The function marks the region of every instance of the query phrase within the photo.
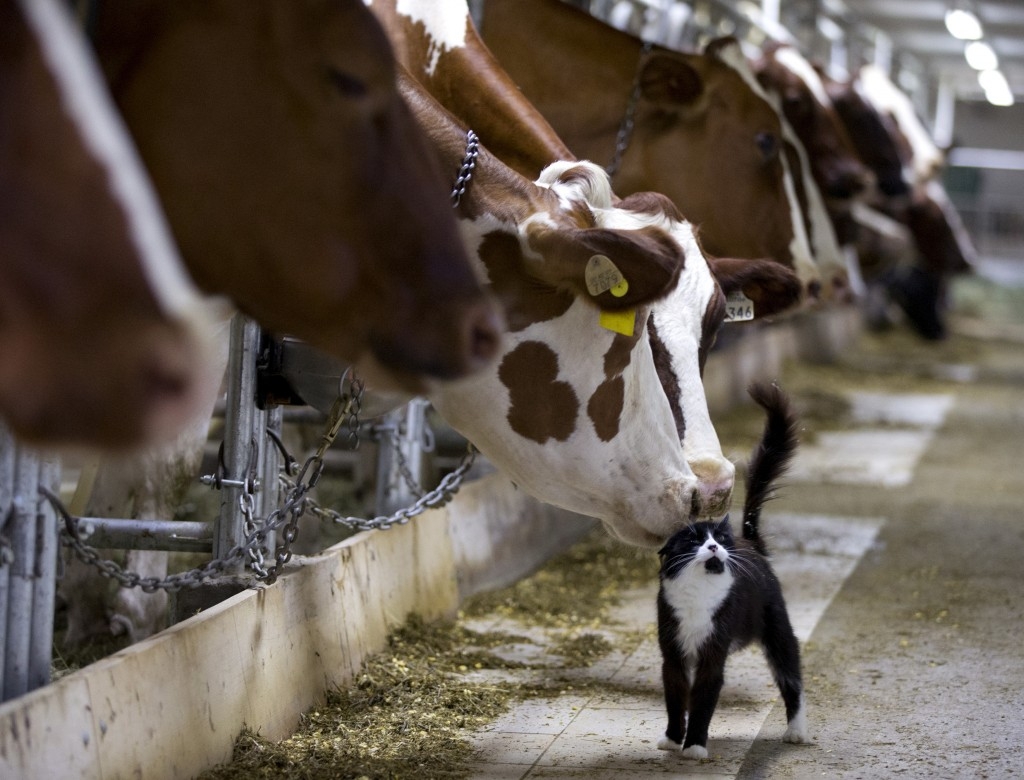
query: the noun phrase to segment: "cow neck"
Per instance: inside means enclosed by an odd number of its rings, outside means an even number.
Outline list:
[[[608,26],[587,13],[562,2],[540,2],[536,0],[489,0],[484,6],[483,39],[515,81],[576,156],[582,159],[602,160],[612,151],[634,78],[641,44],[637,38]]]
[[[447,111],[414,79],[403,69],[398,78],[399,90],[431,143],[443,171],[464,173],[468,167],[468,159],[472,157],[471,181],[473,185],[464,189],[458,203],[454,202],[455,191],[460,187],[456,176],[452,191],[453,201],[460,219],[472,219],[488,213],[500,220],[516,224],[530,212],[527,191],[544,192],[535,187],[528,187],[529,181],[505,165],[478,142],[473,143],[468,130]]]

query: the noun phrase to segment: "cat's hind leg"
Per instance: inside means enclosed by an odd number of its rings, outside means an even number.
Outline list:
[[[800,664],[799,646],[784,606],[767,609],[765,627],[762,643],[765,655],[786,707],[787,728],[782,740],[791,743],[805,743],[810,741],[808,730]]]

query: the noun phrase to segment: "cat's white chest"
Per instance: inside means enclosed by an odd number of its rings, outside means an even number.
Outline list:
[[[708,574],[702,565],[690,566],[673,579],[665,581],[663,585],[666,601],[673,609],[679,622],[677,640],[685,656],[692,658],[704,643],[713,630],[713,616],[728,595],[733,581],[733,576],[727,567],[722,574]]]

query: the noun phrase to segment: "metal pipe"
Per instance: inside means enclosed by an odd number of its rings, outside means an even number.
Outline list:
[[[33,690],[49,683],[51,674],[54,618],[56,593],[57,558],[59,553],[58,520],[52,505],[37,494],[35,504],[35,552],[33,578],[28,680],[28,689]],[[54,491],[59,491],[61,469],[59,459],[52,457],[42,457],[38,474],[38,483]]]
[[[78,526],[81,538],[90,545],[98,548],[152,550],[212,553],[215,533],[214,522],[192,521],[176,521],[82,517]]]
[[[35,534],[39,461],[35,454],[20,447],[15,462],[14,491],[12,503],[13,512],[8,523],[9,534],[14,556],[10,569],[9,598],[7,618],[3,700],[11,700],[29,691],[28,681],[32,602],[32,581],[35,558]]]
[[[9,546],[11,527],[14,477],[15,469],[16,444],[14,438],[0,421],[0,701],[6,700],[3,694],[6,663],[7,629],[9,606],[10,573],[12,566],[12,550]]]
[[[256,361],[259,343],[259,325],[239,313],[232,319],[225,416],[224,451],[225,476],[234,479],[247,479],[251,463],[255,410]],[[241,542],[243,537],[243,517],[239,507],[241,488],[226,484],[221,490],[221,509],[213,547],[214,557],[222,557]],[[233,567],[233,573],[240,573],[245,564],[241,562]]]

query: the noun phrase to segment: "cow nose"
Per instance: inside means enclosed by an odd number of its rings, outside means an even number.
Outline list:
[[[731,498],[734,484],[735,468],[733,463],[720,455],[702,455],[687,461],[698,480],[699,499],[701,516],[715,516],[727,511]]]

